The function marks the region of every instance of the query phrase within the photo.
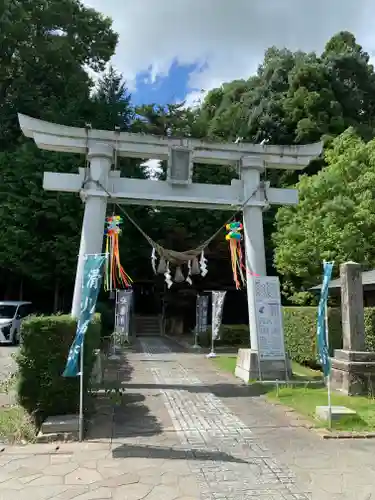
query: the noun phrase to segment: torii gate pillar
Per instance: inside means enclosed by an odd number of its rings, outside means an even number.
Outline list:
[[[262,276],[267,276],[263,224],[263,206],[244,206],[243,213],[245,248],[246,267],[249,271]],[[244,198],[245,200],[252,195],[253,186],[258,186],[260,183],[260,175],[264,170],[264,163],[262,159],[254,156],[241,159],[241,178],[244,183]],[[256,320],[255,304],[253,298],[253,280],[247,275],[247,294],[249,318],[250,340],[251,350],[257,352],[258,350],[258,340]],[[258,191],[256,195],[259,201],[260,192]]]
[[[84,189],[81,193],[82,200],[85,204],[80,244],[74,290],[72,305],[72,316],[78,318],[80,313],[83,278],[84,259],[85,255],[96,254],[101,254],[102,252],[107,202],[107,196],[98,186],[94,181],[98,181],[104,187],[108,188],[108,178],[113,159],[113,147],[111,144],[95,142],[90,146],[88,154],[88,159],[90,163],[89,170],[89,176],[85,188],[91,191],[86,195]]]

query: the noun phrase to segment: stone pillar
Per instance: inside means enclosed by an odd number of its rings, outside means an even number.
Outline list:
[[[364,320],[363,290],[361,268],[359,264],[352,262],[348,262],[340,265],[341,299],[342,320],[343,340],[343,350],[360,351],[365,351]]]
[[[343,349],[335,350],[332,362],[331,380],[332,388],[349,395],[353,395],[364,394],[373,389],[375,381],[375,352],[365,352],[364,316],[363,295],[363,290],[361,268],[359,264],[352,262],[348,262],[340,265],[341,297],[343,344]]]
[[[72,316],[78,318],[80,311],[82,283],[83,278],[84,256],[88,254],[98,254],[102,253],[104,230],[107,202],[107,195],[99,188],[95,182],[88,182],[83,191],[83,196],[85,205],[80,245],[73,298],[72,309]],[[104,187],[108,188],[108,178],[113,158],[113,146],[108,143],[93,143],[89,150],[88,158],[90,162],[90,178],[93,181],[99,181]],[[91,190],[90,195],[85,196],[85,190]]]
[[[244,183],[244,200],[246,200],[253,194],[251,202],[260,202],[256,205],[244,207],[243,212],[246,266],[249,271],[262,276],[267,276],[263,224],[263,208],[265,200],[260,185],[260,176],[264,169],[264,163],[260,156],[256,157],[243,157],[241,168],[241,178]],[[235,375],[248,383],[249,380],[259,379],[259,370],[262,379],[275,380],[282,380],[291,375],[289,364],[287,360],[262,360],[259,365],[258,327],[256,319],[255,300],[254,281],[249,273],[247,279],[247,291],[250,337],[250,349],[239,349]]]

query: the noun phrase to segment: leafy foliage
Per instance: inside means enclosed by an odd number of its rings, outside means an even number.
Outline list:
[[[53,285],[56,278],[69,284],[73,279],[71,270],[76,264],[82,209],[79,197],[61,193],[50,193],[41,189],[44,169],[60,172],[75,172],[79,166],[75,157],[47,153],[37,149],[35,145],[28,143],[22,145],[14,152],[0,153],[0,194],[2,201],[0,223],[0,266],[21,276],[26,275],[36,281]],[[54,274],[50,274],[53,268]]]
[[[375,180],[375,140],[366,143],[350,129],[335,140],[325,154],[327,166],[319,173],[311,177],[303,176],[297,186],[300,200],[298,206],[280,208],[276,220],[276,231],[274,235],[275,249],[275,264],[277,269],[285,278],[289,293],[294,293],[302,284],[305,288],[314,285],[321,274],[321,262],[325,259],[339,263],[351,260],[362,263],[367,267],[373,267],[375,263],[375,242],[374,238],[375,220],[374,184]]]
[[[118,36],[112,31],[111,20],[91,9],[86,7],[78,0],[5,0],[0,8],[0,45],[2,49],[0,55],[0,149],[15,147],[15,141],[19,134],[16,112],[21,112],[35,117],[67,124],[80,124],[87,105],[90,88],[90,79],[82,67],[86,65],[94,70],[101,70],[114,52]]]
[[[288,354],[293,361],[312,367],[316,367],[319,363],[316,333],[317,309],[314,307],[283,307],[283,322],[285,339],[285,343]],[[230,346],[248,346],[250,334],[248,325],[222,325],[220,329],[220,338],[219,345]],[[342,348],[342,335],[341,312],[339,308],[329,308],[328,311],[330,351],[332,355],[334,350]],[[367,307],[364,311],[365,315],[365,333],[366,349],[370,351],[374,349],[375,343],[375,308],[371,307]],[[205,340],[208,345],[210,337],[210,331]]]
[[[225,140],[234,140],[239,136],[248,141],[258,143],[265,139],[274,144],[284,144],[307,143],[317,141],[324,135],[336,136],[350,126],[357,126],[364,132],[373,130],[373,113],[375,101],[375,78],[373,66],[369,64],[369,56],[356,41],[354,36],[347,32],[340,32],[328,42],[324,51],[320,57],[314,53],[293,52],[273,47],[266,51],[264,62],[259,66],[257,74],[246,80],[233,81],[209,92],[202,105],[201,115],[208,125],[207,132],[210,137]]]

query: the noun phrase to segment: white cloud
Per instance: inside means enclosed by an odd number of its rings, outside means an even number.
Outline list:
[[[248,77],[255,71],[263,56],[265,49],[272,45],[305,50],[321,50],[328,39],[339,30],[351,30],[367,51],[374,53],[375,46],[375,4],[373,0],[185,0],[84,0],[84,3],[112,17],[114,28],[120,35],[119,47],[112,63],[121,71],[131,87],[134,83],[137,73],[151,69],[151,78],[167,75],[173,61],[177,60],[179,64],[199,63],[201,70],[191,73],[189,85],[195,92],[187,98],[192,103],[199,95],[201,89],[208,90],[232,79]]]

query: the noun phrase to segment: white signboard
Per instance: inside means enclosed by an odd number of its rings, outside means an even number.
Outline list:
[[[255,305],[256,319],[258,334],[258,347],[260,359],[285,360],[285,355],[284,334],[283,330],[282,315],[280,292],[280,285],[278,277],[273,277],[263,276],[261,277],[254,277],[254,285]]]

